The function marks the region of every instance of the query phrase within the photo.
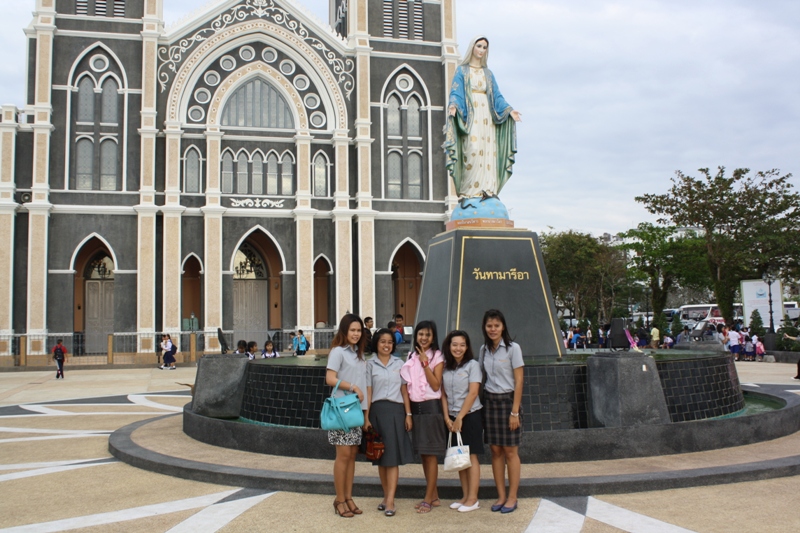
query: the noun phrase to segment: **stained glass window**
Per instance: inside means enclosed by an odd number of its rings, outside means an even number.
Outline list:
[[[237,159],[237,181],[236,192],[239,194],[248,194],[248,159],[246,154],[242,152],[239,155]]]
[[[290,156],[287,154],[283,156],[281,174],[281,194],[286,196],[294,194],[293,187],[293,162]]]
[[[396,96],[389,97],[387,113],[387,134],[391,136],[401,136],[401,131],[400,106],[400,101]]]
[[[93,190],[93,172],[94,150],[94,145],[92,141],[84,138],[78,141],[76,147],[76,160],[77,164],[76,175],[76,188],[79,190]]]
[[[109,77],[102,85],[102,104],[101,123],[116,124],[118,121],[118,86],[115,80]]]
[[[78,87],[78,99],[77,122],[93,123],[95,119],[94,115],[95,103],[94,84],[91,78],[87,76],[80,81]]]
[[[402,198],[402,159],[400,154],[396,152],[392,152],[388,155],[387,176],[387,198],[394,199],[398,199]]]
[[[200,186],[200,155],[196,150],[191,149],[186,153],[185,166],[185,193],[201,193]]]
[[[267,171],[267,195],[278,195],[278,159],[275,154],[271,154],[268,156]]]
[[[314,159],[313,172],[314,195],[318,197],[324,197],[328,195],[327,188],[327,162],[325,158],[322,154],[318,154]]]
[[[259,195],[263,194],[263,157],[258,153],[253,156],[252,171],[252,184],[251,193],[254,194]]]
[[[100,190],[109,191],[117,190],[117,143],[111,140],[104,140],[100,146]]]
[[[222,183],[221,192],[225,194],[229,194],[233,193],[233,157],[230,152],[226,152],[222,158]]]
[[[422,199],[422,157],[417,153],[410,153],[408,160],[408,198],[413,199]]]
[[[409,101],[407,109],[407,121],[408,137],[421,137],[420,122],[420,105],[418,100],[412,97]]]

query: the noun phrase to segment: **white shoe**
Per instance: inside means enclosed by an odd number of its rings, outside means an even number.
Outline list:
[[[451,508],[449,509],[458,509],[463,505],[461,502],[458,501],[451,503],[449,507]]]
[[[172,370],[177,370],[177,367],[170,367],[167,369]]]
[[[164,369],[166,368],[165,365],[163,365],[159,366],[160,369]]]
[[[475,501],[477,502],[471,506],[469,506],[461,505],[458,509],[458,511],[463,513],[473,511],[479,509],[480,507],[479,501]]]

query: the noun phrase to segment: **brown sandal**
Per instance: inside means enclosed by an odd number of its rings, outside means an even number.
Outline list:
[[[360,515],[364,512],[358,508],[352,498],[350,498],[345,500],[345,503],[347,503],[347,506],[352,513],[356,515]],[[348,502],[352,502],[353,506],[351,508]]]
[[[353,512],[349,510],[348,505],[347,507],[346,502],[334,501],[333,504],[334,510],[336,514],[341,517],[347,518],[351,518],[354,516]],[[344,513],[340,508],[340,506],[343,506],[345,510]]]

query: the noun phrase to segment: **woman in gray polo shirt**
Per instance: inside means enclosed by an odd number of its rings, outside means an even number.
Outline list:
[[[498,499],[491,508],[493,512],[510,513],[517,509],[517,494],[520,482],[521,468],[518,450],[522,435],[520,406],[522,398],[523,386],[524,363],[520,346],[512,341],[503,314],[499,310],[491,309],[486,312],[483,319],[484,344],[479,351],[479,360],[486,379],[484,390],[484,421],[485,439],[491,449],[493,475],[498,493]],[[508,473],[509,489],[507,495],[505,485],[505,472],[507,467]]]
[[[331,343],[331,348],[328,358],[326,377],[326,384],[334,388],[341,379],[336,397],[351,393],[357,394],[363,410],[367,411],[366,386],[366,362],[364,357],[365,339],[362,333],[363,324],[359,316],[347,313],[341,320],[337,333]],[[356,455],[362,436],[362,427],[358,427],[347,430],[333,430],[328,432],[329,443],[336,446],[336,456],[333,473],[336,496],[333,504],[336,513],[342,517],[351,518],[356,514],[363,514],[352,499]]]
[[[450,432],[460,432],[463,444],[469,446],[470,450],[471,467],[459,472],[463,495],[462,499],[452,503],[450,507],[461,512],[467,512],[479,509],[478,493],[480,482],[480,467],[478,455],[483,454],[482,405],[478,396],[482,375],[479,362],[474,359],[469,336],[465,331],[456,330],[449,333],[443,342],[442,349],[445,359],[443,377],[444,394],[442,400],[445,422]]]
[[[367,362],[367,386],[368,408],[366,427],[373,426],[381,437],[385,448],[383,456],[372,464],[378,466],[384,497],[377,509],[390,517],[396,514],[395,497],[399,476],[399,466],[413,461],[412,443],[408,432],[413,428],[411,408],[407,387],[402,382],[400,371],[404,364],[402,360],[392,355],[395,349],[394,333],[385,327],[374,334],[372,350],[376,355]]]

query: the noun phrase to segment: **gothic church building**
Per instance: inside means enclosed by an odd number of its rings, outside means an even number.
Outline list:
[[[441,148],[449,83],[458,62],[455,29],[455,0],[330,0],[330,26],[320,22],[296,0],[219,0],[171,28],[163,26],[163,0],[26,0],[35,3],[34,19],[27,28],[27,82],[24,107],[3,106],[0,138],[0,335],[27,334],[29,354],[43,354],[56,335],[84,335],[86,353],[103,353],[110,332],[138,333],[137,351],[152,353],[157,332],[206,331],[206,349],[215,349],[217,327],[263,341],[266,331],[331,327],[346,310],[375,317],[380,327],[397,311],[413,324],[427,241],[440,232],[455,201]]]

